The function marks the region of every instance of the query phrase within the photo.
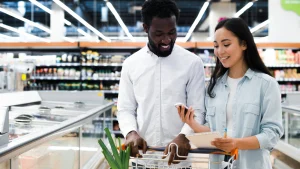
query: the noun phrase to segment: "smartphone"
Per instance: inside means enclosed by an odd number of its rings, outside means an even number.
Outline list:
[[[188,107],[181,103],[176,103],[175,106],[177,109],[177,106],[183,106],[185,109],[184,114],[185,112],[185,116],[186,115],[188,111]],[[196,117],[196,115],[193,116]]]
[[[184,114],[185,112],[185,116],[186,115],[188,111],[188,107],[181,103],[177,103],[176,102],[175,107],[179,106],[183,106],[185,109]]]

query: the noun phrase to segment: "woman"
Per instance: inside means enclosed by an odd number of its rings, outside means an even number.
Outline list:
[[[182,106],[178,106],[178,112],[182,120],[189,125],[195,132],[218,131],[224,135],[224,129],[227,129],[228,138],[220,138],[213,141],[212,145],[227,152],[229,152],[236,148],[239,149],[239,156],[234,165],[239,169],[271,169],[270,156],[270,152],[283,134],[281,102],[281,97],[277,81],[271,75],[259,56],[253,37],[246,23],[240,18],[224,19],[219,22],[215,29],[214,53],[217,58],[216,66],[209,83],[206,93],[205,103],[206,109],[206,121],[208,125],[201,125],[194,120],[194,110],[190,107],[186,115],[184,115],[184,109],[181,109]],[[213,161],[222,161],[224,157],[212,155],[211,157]],[[220,166],[210,166],[217,169]]]

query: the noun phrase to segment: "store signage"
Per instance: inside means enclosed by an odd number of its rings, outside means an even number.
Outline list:
[[[300,17],[300,0],[281,0],[281,4],[283,9],[289,11],[291,11],[296,12]]]

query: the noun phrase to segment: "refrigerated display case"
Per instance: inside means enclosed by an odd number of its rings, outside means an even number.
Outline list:
[[[99,96],[97,92],[77,92],[61,91],[43,92],[32,91],[28,92],[0,93],[1,101],[3,97],[3,102],[0,103],[0,107],[8,109],[9,117],[9,143],[0,145],[0,168],[6,169],[13,168],[31,169],[46,168],[52,169],[81,168],[95,168],[99,162],[104,160],[98,142],[98,138],[104,138],[103,130],[106,126],[112,130],[112,120],[106,122],[105,119],[111,119],[112,114],[111,109],[114,103],[104,100],[103,96]]]
[[[299,103],[300,97],[300,92],[289,92],[291,93],[287,93],[286,99],[282,105],[283,115],[284,135],[278,143],[275,148],[276,149],[293,159],[298,162],[298,166],[300,163],[300,101]]]

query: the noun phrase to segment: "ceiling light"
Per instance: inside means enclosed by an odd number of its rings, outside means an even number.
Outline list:
[[[110,2],[106,2],[107,7],[108,7],[115,17],[122,28],[126,34],[131,40],[132,41],[134,42],[135,40],[131,34],[121,18],[118,13]]]
[[[253,28],[250,29],[251,33],[254,33],[256,31],[269,24],[271,22],[268,20],[265,21],[259,24]]]
[[[105,40],[105,41],[110,42],[112,41],[107,37],[105,36],[100,32],[88,23],[82,18],[74,12],[72,10],[59,0],[53,0],[54,2],[67,12],[75,18],[81,23],[93,32],[98,36]]]
[[[199,12],[198,16],[197,17],[190,28],[183,41],[185,42],[189,39],[195,28],[201,19],[206,10],[209,5],[209,2],[205,2],[200,11]]]
[[[82,30],[83,29],[78,28],[77,31],[83,35],[86,36],[91,36],[89,34]]]
[[[70,43],[74,43],[76,41],[74,39],[66,37],[63,37],[64,40],[70,42]]]
[[[64,18],[64,23],[69,26],[73,25],[71,23],[71,22],[65,19]]]
[[[17,29],[9,26],[2,23],[0,23],[0,27],[4,28],[17,33],[21,35],[24,35],[32,38],[41,40],[42,41],[50,43],[51,41],[48,39],[40,37],[24,32]]]
[[[32,21],[20,16],[13,12],[7,9],[0,7],[0,12],[2,12],[13,17],[15,17],[15,18],[20,20],[30,25],[38,28],[50,34],[51,34],[51,30],[48,28],[41,25],[37,23],[33,22]]]
[[[0,37],[6,39],[14,39],[14,37],[5,35],[4,34],[0,34]]]
[[[29,0],[30,2],[42,9],[46,12],[50,14],[51,16],[53,13],[53,11],[45,6],[39,2],[35,0]],[[64,23],[69,26],[71,26],[71,22],[65,19],[64,18]]]
[[[53,11],[48,8],[37,1],[35,0],[29,0],[30,2],[42,9],[46,12],[50,14],[53,14]]]
[[[238,17],[242,14],[253,5],[253,2],[250,2],[248,3],[241,9],[236,13],[235,12],[234,17]]]

